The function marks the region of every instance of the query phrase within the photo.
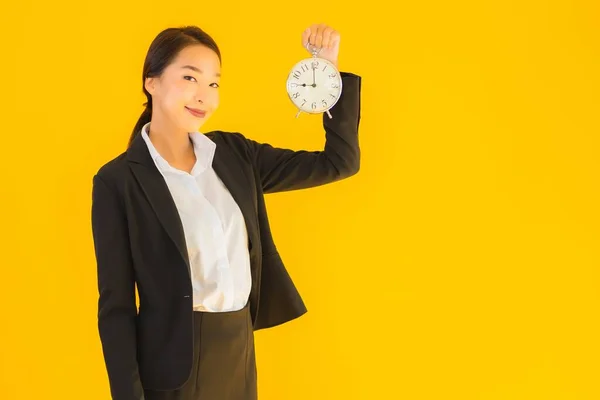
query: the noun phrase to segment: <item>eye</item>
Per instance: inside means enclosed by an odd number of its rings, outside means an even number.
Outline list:
[[[194,81],[196,81],[196,79],[192,76],[184,76],[184,79],[189,80],[188,78],[189,78]]]
[[[212,83],[210,86],[214,88],[218,88],[220,87],[218,83]]]

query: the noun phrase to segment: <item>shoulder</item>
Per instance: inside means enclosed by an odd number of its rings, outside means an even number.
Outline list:
[[[253,147],[255,142],[239,132],[235,131],[229,131],[215,130],[206,133],[205,135],[215,143],[218,149],[226,148],[238,156],[249,159],[252,157]]]
[[[215,141],[219,143],[216,144],[222,143],[230,146],[244,148],[242,147],[247,147],[247,142],[248,140],[245,135],[239,132],[233,131],[214,130],[209,132],[205,133],[206,136]]]
[[[106,185],[114,189],[118,184],[119,179],[125,175],[127,166],[127,151],[125,151],[110,159],[100,166],[96,171],[93,177],[94,184],[98,180],[102,181]]]

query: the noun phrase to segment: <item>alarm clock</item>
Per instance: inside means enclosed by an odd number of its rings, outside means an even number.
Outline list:
[[[330,119],[332,116],[329,111],[337,102],[341,96],[342,88],[342,79],[340,73],[334,64],[325,59],[317,57],[321,49],[307,44],[308,50],[312,53],[312,57],[301,60],[294,65],[287,77],[286,86],[288,97],[298,110],[296,118],[303,112],[310,114],[316,114],[327,113]]]

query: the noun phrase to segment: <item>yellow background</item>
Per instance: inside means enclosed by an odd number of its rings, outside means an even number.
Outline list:
[[[222,106],[204,129],[238,130],[254,139],[292,148],[321,149],[324,140],[319,118],[303,115],[298,120],[285,92],[285,77],[293,64],[309,54],[300,46],[301,31],[313,22],[326,22],[342,32],[340,68],[363,75],[361,142],[363,153],[361,173],[344,182],[311,190],[268,196],[268,204],[276,243],[310,310],[306,316],[279,328],[257,333],[260,399],[337,399],[584,400],[600,398],[599,294],[600,228],[599,156],[600,54],[597,1],[413,1],[386,7],[381,0],[361,3],[334,0],[317,2],[115,1],[105,2],[3,2],[0,20],[1,61],[0,245],[0,399],[110,399],[96,324],[96,277],[90,225],[91,178],[99,166],[125,149],[127,138],[142,109],[141,72],[146,50],[154,36],[165,27],[196,23],[215,37],[223,52]]]

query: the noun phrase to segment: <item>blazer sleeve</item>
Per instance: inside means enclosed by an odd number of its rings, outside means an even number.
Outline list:
[[[275,147],[267,143],[259,143],[248,138],[251,156],[260,177],[264,193],[270,193],[308,188],[323,185],[349,177],[359,172],[360,162],[360,150],[358,136],[360,118],[361,96],[361,77],[355,74],[347,72],[340,72],[342,79],[342,93],[337,103],[330,110],[332,120],[327,114],[323,114],[323,125],[325,133],[325,142],[324,149],[319,151],[294,150]]]
[[[139,374],[136,353],[136,321],[137,309],[135,301],[135,287],[131,253],[128,246],[129,242],[125,211],[116,194],[99,175],[95,175],[93,180],[92,201],[92,227],[97,269],[99,295],[98,306],[98,328],[113,400],[143,400],[144,396]]]

